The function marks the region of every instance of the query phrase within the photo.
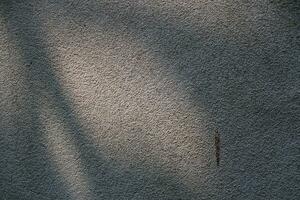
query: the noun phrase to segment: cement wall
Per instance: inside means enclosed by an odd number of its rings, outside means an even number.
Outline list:
[[[261,0],[254,1],[242,0],[91,0],[0,0],[0,199],[28,199],[32,200],[53,199],[85,200],[100,199],[154,199],[163,200],[196,199],[299,199],[299,122],[300,48],[299,1]],[[217,129],[220,134],[220,166],[216,164],[214,135]]]

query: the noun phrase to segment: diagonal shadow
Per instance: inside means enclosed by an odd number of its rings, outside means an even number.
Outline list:
[[[225,155],[222,177],[220,186],[223,192],[241,193],[248,186],[243,183],[246,178],[254,189],[248,189],[249,193],[262,186],[266,186],[271,192],[267,195],[288,195],[284,192],[277,194],[282,190],[279,183],[274,183],[274,176],[268,176],[268,172],[273,171],[272,166],[286,153],[292,157],[291,150],[282,147],[290,144],[296,130],[295,103],[299,97],[294,91],[299,80],[296,76],[297,68],[297,46],[283,46],[279,53],[277,49],[281,45],[272,44],[268,48],[268,37],[256,37],[262,44],[254,44],[253,48],[247,44],[254,41],[250,40],[245,44],[231,37],[219,35],[213,30],[201,31],[189,25],[171,23],[158,13],[150,12],[143,12],[143,7],[137,8],[120,4],[105,2],[101,4],[79,4],[70,8],[67,14],[81,26],[88,24],[92,26],[106,26],[115,29],[125,26],[128,31],[134,34],[139,38],[152,50],[156,51],[158,56],[165,65],[167,71],[179,80],[185,82],[195,104],[204,103],[208,110],[212,113],[213,127],[220,127],[224,140]],[[99,163],[106,163],[100,168],[107,172],[112,166],[98,156],[99,152],[91,146],[85,134],[89,130],[83,130],[72,109],[72,105],[64,96],[53,69],[53,65],[46,50],[46,46],[42,40],[40,30],[33,30],[22,24],[31,24],[37,20],[29,20],[18,24],[13,27],[22,27],[16,39],[24,53],[23,58],[30,65],[27,74],[29,84],[34,97],[45,94],[50,102],[60,114],[61,119],[68,126],[81,153],[81,157],[87,167],[92,167],[87,170],[96,190],[104,186],[94,179],[100,179],[96,169],[100,169]],[[33,105],[24,113],[31,112],[30,116],[36,116],[38,108]],[[106,15],[112,20],[105,25],[97,22]],[[295,165],[287,158],[285,164],[281,164],[282,168]],[[259,176],[268,177],[264,180],[250,177],[251,173]],[[26,49],[34,44],[38,52]],[[236,181],[239,188],[233,189],[229,187]],[[282,153],[278,153],[270,159],[274,152],[279,152],[282,148],[286,150]],[[182,190],[182,186],[174,186],[176,191]],[[296,184],[296,179],[291,177],[291,184]],[[289,188],[289,195],[295,194],[294,190]],[[64,3],[56,3],[65,9]],[[42,58],[44,64],[36,63]],[[117,182],[117,178],[110,175],[114,179],[113,183]],[[248,173],[244,174],[243,169],[248,169]],[[36,118],[33,124],[39,124]],[[89,20],[82,20],[82,16]],[[285,91],[291,91],[290,95]],[[257,157],[261,157],[257,163]],[[288,134],[291,138],[284,136]],[[279,101],[275,99],[279,96]]]
[[[59,120],[67,127],[69,136],[78,150],[78,156],[84,167],[85,173],[90,183],[89,187],[93,194],[87,197],[91,199],[99,197],[103,199],[125,199],[136,198],[132,195],[143,195],[139,198],[148,199],[185,199],[191,196],[192,192],[177,180],[172,177],[167,177],[158,169],[149,170],[147,169],[131,169],[128,171],[122,171],[117,162],[105,160],[87,137],[89,130],[84,129],[72,108],[72,104],[63,94],[62,88],[53,68],[55,64],[51,61],[40,25],[38,17],[34,15],[31,5],[22,7],[23,4],[19,5],[15,5],[13,1],[3,1],[2,5],[4,16],[7,22],[9,34],[19,50],[23,58],[22,76],[26,78],[22,86],[24,90],[20,96],[25,99],[19,103],[23,104],[21,108],[20,117],[16,119],[14,125],[17,129],[15,138],[18,142],[17,147],[21,152],[17,152],[21,158],[19,169],[23,170],[22,175],[27,182],[23,185],[17,186],[13,183],[9,186],[10,191],[15,186],[14,192],[19,192],[19,196],[26,191],[30,199],[35,198],[39,199],[41,194],[47,199],[64,199],[71,198],[68,187],[62,184],[61,176],[53,166],[43,142],[43,136],[42,123],[39,118],[41,114],[40,108],[45,99],[50,106],[57,112]],[[17,195],[9,191],[6,198],[13,198]],[[36,192],[36,197],[28,191],[30,191]],[[139,192],[141,184],[145,187]],[[51,191],[46,190],[53,187]]]

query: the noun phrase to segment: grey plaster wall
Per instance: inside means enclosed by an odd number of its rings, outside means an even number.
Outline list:
[[[156,199],[160,200],[193,199],[299,199],[299,141],[300,29],[300,1],[268,0],[131,0],[0,0],[0,199],[68,199],[72,200],[113,199]],[[221,157],[220,166],[216,165],[214,138],[215,129],[219,131],[221,139]]]

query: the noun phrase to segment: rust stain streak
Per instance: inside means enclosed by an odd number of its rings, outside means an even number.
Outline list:
[[[217,166],[219,166],[220,162],[220,135],[218,131],[219,130],[216,130],[215,135],[215,151],[216,151],[215,153]]]

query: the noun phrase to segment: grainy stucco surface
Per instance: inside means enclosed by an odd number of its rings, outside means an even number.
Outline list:
[[[67,200],[120,199],[152,200],[253,199],[292,200],[300,199],[299,175],[300,89],[300,3],[296,0],[213,0],[41,0],[0,0],[0,199],[17,200],[63,199]],[[219,131],[221,139],[221,156],[220,167],[216,166],[214,139],[215,130]]]

